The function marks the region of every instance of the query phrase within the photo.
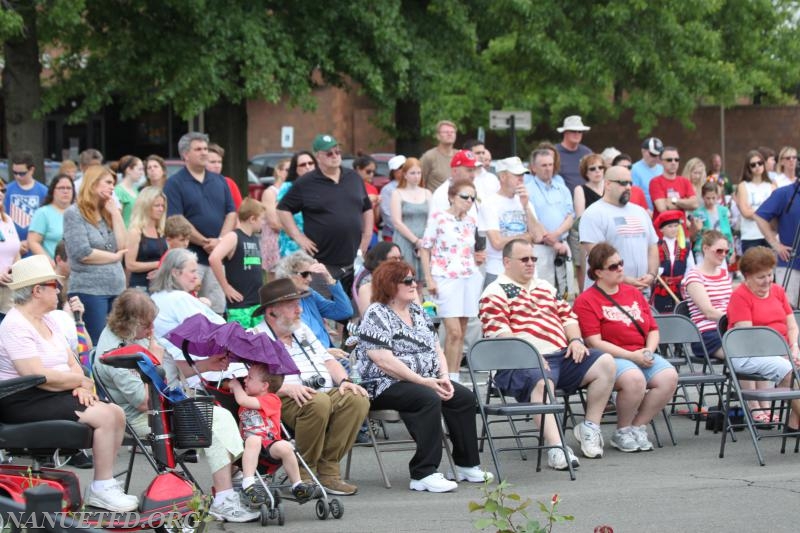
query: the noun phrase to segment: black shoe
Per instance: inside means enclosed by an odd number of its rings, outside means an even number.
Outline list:
[[[257,507],[267,502],[267,496],[266,491],[260,483],[255,483],[243,490],[243,498],[250,507]]]
[[[321,497],[322,493],[321,489],[315,484],[301,482],[291,490],[293,495],[299,502],[304,502],[313,499],[317,499]]]
[[[94,466],[92,457],[87,455],[82,452],[80,452],[71,458],[68,464],[75,468],[82,469],[92,469]]]

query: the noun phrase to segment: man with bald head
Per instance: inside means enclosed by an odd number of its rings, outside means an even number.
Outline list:
[[[658,270],[658,239],[647,211],[637,205],[630,203],[632,179],[630,171],[623,166],[614,166],[607,170],[605,176],[605,191],[602,199],[587,208],[580,220],[579,233],[581,244],[587,257],[593,246],[600,242],[606,241],[616,248],[624,264],[625,282],[647,293],[655,280]],[[592,281],[587,280],[585,286],[589,286]]]

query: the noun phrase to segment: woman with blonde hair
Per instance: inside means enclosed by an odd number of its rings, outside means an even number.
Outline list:
[[[157,269],[161,258],[167,250],[167,245],[165,237],[165,228],[167,204],[167,198],[160,187],[151,186],[142,189],[134,205],[127,234],[127,243],[128,249],[125,256],[126,271],[130,274],[129,286],[147,288],[149,284],[147,277],[148,273]]]
[[[70,269],[70,296],[78,296],[85,305],[85,323],[92,342],[96,344],[114,300],[125,288],[125,275],[122,264],[125,253],[126,231],[121,212],[113,198],[115,179],[114,173],[105,166],[93,165],[86,169],[76,204],[70,206],[64,213],[64,238]]]
[[[797,155],[797,151],[795,148],[788,146],[784,146],[779,153],[776,169],[777,174],[774,181],[776,188],[794,183],[796,179]]]
[[[684,167],[682,175],[688,179],[692,185],[695,191],[695,195],[698,199],[702,198],[702,188],[707,179],[707,175],[705,163],[700,158],[694,157],[689,160]]]
[[[266,209],[266,215],[261,230],[261,245],[262,269],[268,272],[272,272],[280,257],[279,237],[282,227],[277,215],[277,199],[278,193],[288,176],[291,160],[287,158],[280,161],[276,164],[274,171],[274,183],[263,191],[260,201]]]
[[[393,241],[399,248],[405,261],[411,264],[418,276],[422,275],[419,251],[427,222],[432,194],[424,185],[420,160],[409,157],[399,170],[399,179],[397,188],[392,192],[390,209],[394,230]]]

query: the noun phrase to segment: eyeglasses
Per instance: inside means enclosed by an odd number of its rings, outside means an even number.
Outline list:
[[[27,175],[28,173],[28,171],[13,171],[12,169],[12,174],[15,176],[21,177]]]
[[[374,175],[376,171],[374,170],[368,169],[363,171],[365,172],[363,173],[370,175]]]
[[[627,187],[632,185],[634,183],[630,180],[607,180],[609,181],[617,184],[623,187]]]
[[[411,286],[416,283],[416,279],[412,276],[408,276],[403,279],[399,282],[407,286]]]
[[[50,287],[51,288],[58,289],[60,288],[60,284],[56,280],[53,280],[37,284],[40,286]]]
[[[621,269],[624,265],[624,260],[620,260],[619,262],[608,265],[605,269],[612,272],[616,272]]]
[[[759,160],[759,161],[750,162],[749,165],[750,168],[753,169],[764,165],[764,162]]]
[[[714,253],[718,255],[724,255],[728,253],[729,252],[729,248],[725,247],[727,248],[718,248],[713,250]]]
[[[341,151],[338,147],[332,149],[325,152],[325,155],[330,158],[333,157],[341,155]]]
[[[602,170],[600,171],[605,170],[606,167],[604,166],[591,166],[587,168],[587,171],[593,172],[595,171]]]
[[[299,168],[303,168],[307,167],[311,168],[315,166],[315,163],[312,161],[306,161],[308,162],[298,163],[297,166]]]
[[[476,196],[463,193],[458,193],[457,196],[462,199],[468,201],[470,201],[474,202],[476,200]]]
[[[56,189],[54,190],[61,191],[72,191],[73,189],[73,187],[69,186],[59,186],[54,188]]]
[[[790,156],[784,156],[780,158],[783,160],[795,160],[797,159],[797,155],[792,155]]]
[[[510,258],[513,259],[518,260],[523,263],[525,264],[532,263],[536,263],[538,260],[538,258],[533,256],[527,256],[523,257],[515,258]]]
[[[663,158],[663,161],[670,163],[673,162],[680,162],[680,157],[675,157],[673,158]]]
[[[296,273],[300,276],[304,278],[309,278],[311,277],[313,273],[310,271],[303,271]]]

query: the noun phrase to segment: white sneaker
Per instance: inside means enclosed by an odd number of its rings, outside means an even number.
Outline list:
[[[260,518],[260,512],[257,510],[253,511],[245,507],[241,500],[239,493],[233,493],[228,496],[219,504],[212,504],[209,510],[209,514],[219,521],[237,522],[239,523],[252,521]]]
[[[654,448],[653,442],[649,441],[646,425],[642,425],[637,427],[635,425],[633,428],[633,433],[640,451],[652,451]]]
[[[575,438],[579,441],[583,455],[588,458],[601,458],[603,455],[603,439],[602,434],[599,429],[594,430],[589,428],[584,421],[574,427],[573,431]]]
[[[436,493],[449,492],[457,489],[458,485],[456,482],[445,479],[441,473],[436,472],[420,480],[411,480],[409,486],[410,490],[435,492]]]
[[[84,503],[88,506],[97,507],[117,512],[127,512],[137,510],[139,501],[136,496],[126,494],[119,483],[115,482],[102,490],[96,491],[93,490],[91,484],[89,485]]]
[[[613,447],[622,452],[630,453],[631,452],[638,452],[640,448],[633,428],[628,431],[624,431],[616,430],[612,436],[611,443]]]
[[[557,470],[568,470],[568,465],[563,450],[560,448],[551,448],[548,452],[548,466]],[[574,454],[571,448],[567,445],[567,451],[573,468],[578,468],[580,464],[579,460]]]
[[[479,465],[471,467],[464,467],[456,465],[455,468],[456,472],[455,476],[452,471],[449,471],[446,479],[458,481],[467,481],[473,483],[493,482],[494,476],[491,472],[482,470]]]

